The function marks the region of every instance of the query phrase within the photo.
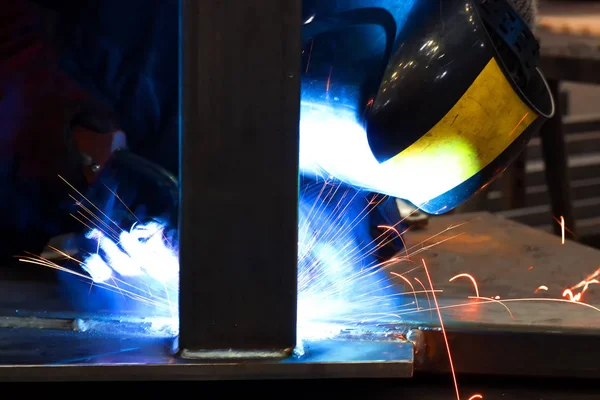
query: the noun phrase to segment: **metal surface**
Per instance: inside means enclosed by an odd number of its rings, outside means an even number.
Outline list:
[[[440,296],[467,300],[468,296],[475,296],[473,285],[467,278],[450,282],[450,278],[462,273],[470,273],[478,281],[480,296],[499,296],[503,299],[532,297],[541,298],[561,298],[563,290],[578,283],[597,269],[600,251],[571,241],[561,245],[561,238],[493,214],[483,213],[459,214],[430,218],[427,229],[410,231],[404,236],[410,254],[415,254],[413,258],[417,263],[423,257],[430,269],[435,289],[444,290]],[[591,285],[583,300],[593,304],[600,304],[600,287]],[[397,273],[408,271],[415,267],[412,263],[402,262],[392,268]],[[423,270],[417,270],[405,275],[410,278],[417,277],[423,281]],[[546,285],[550,290],[533,293],[541,285]],[[425,247],[431,247],[418,255],[414,253]]]
[[[508,306],[513,316],[499,303],[480,300],[457,300],[443,299],[440,304],[455,369],[458,373],[463,374],[573,378],[600,378],[600,366],[598,362],[600,343],[600,320],[598,312],[578,304],[551,303],[509,300],[504,304]],[[423,313],[408,317],[404,324],[421,327],[426,349],[424,357],[416,357],[415,370],[439,373],[449,372],[448,354],[442,333],[438,328],[437,314]],[[443,309],[449,306],[458,306],[454,308]]]
[[[426,261],[436,289],[456,368],[459,373],[513,375],[547,377],[600,377],[600,369],[597,362],[600,352],[600,309],[593,306],[600,303],[600,291],[591,286],[582,298],[587,304],[571,302],[561,296],[564,289],[575,285],[595,271],[600,257],[600,251],[569,241],[562,245],[560,238],[488,213],[477,213],[431,218],[428,228],[408,232],[405,238],[409,254],[424,248],[429,248],[418,256]],[[416,370],[440,372],[448,369],[446,349],[439,327],[438,317],[427,296],[418,295],[421,311],[411,310],[399,313],[405,328],[424,328],[427,358],[422,362],[417,356]],[[413,263],[402,262],[390,268],[395,272],[404,274],[407,279],[419,278],[426,283],[422,269],[416,269]],[[449,282],[455,275],[469,273],[477,282],[479,295],[489,299],[473,299],[476,293],[473,283],[465,278]],[[534,293],[541,284],[547,286],[548,290]]]
[[[333,339],[303,343],[305,354],[299,357],[295,356],[283,360],[232,362],[222,362],[211,360],[201,363],[184,360],[172,354],[173,340],[143,335],[125,334],[107,322],[99,329],[91,329],[85,332],[47,329],[0,329],[0,381],[93,381],[208,380],[283,379],[348,378],[359,377],[411,377],[413,369],[413,343],[390,338],[375,336],[359,338],[346,335]]]
[[[227,349],[273,351],[278,354],[295,345],[297,257],[299,78],[300,66],[301,0],[283,1],[242,2],[233,0],[218,2],[183,0],[181,169],[180,262],[180,347],[189,351]]]
[[[413,369],[413,345],[377,326],[349,326],[338,335],[326,340],[303,341],[304,356],[278,360],[254,361],[239,363],[234,360],[208,360],[201,362],[181,359],[172,355],[173,342],[156,325],[170,321],[148,317],[154,310],[146,310],[134,301],[113,304],[122,296],[109,293],[108,299],[99,296],[107,293],[84,282],[70,282],[65,287],[65,274],[54,276],[55,271],[42,267],[23,264],[18,268],[0,268],[0,317],[0,332],[0,381],[78,381],[179,380],[306,379],[368,377],[411,377]],[[110,306],[116,307],[120,313],[98,312]]]
[[[172,340],[135,332],[135,325],[114,326],[115,322],[87,320],[78,325],[92,327],[83,333],[65,328],[32,329],[28,328],[0,329],[0,381],[147,380],[212,380],[412,377],[414,348],[418,349],[413,365],[417,372],[448,373],[447,352],[436,313],[425,312],[401,314],[403,321],[387,325],[356,324],[335,338],[304,343],[305,356],[275,361],[247,361],[242,363],[208,360],[202,363],[187,361],[172,355]],[[582,305],[508,301],[512,316],[498,303],[479,300],[442,299],[440,304],[457,374],[575,378],[600,378],[600,369],[597,360],[600,343],[600,320],[595,311]],[[414,343],[400,340],[401,334]]]

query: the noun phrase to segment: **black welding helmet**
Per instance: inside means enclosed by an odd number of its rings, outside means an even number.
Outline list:
[[[499,175],[526,145],[529,139],[554,112],[554,103],[545,79],[539,69],[539,46],[527,24],[506,0],[304,0],[302,88],[300,131],[300,165],[302,173],[335,178],[364,189],[408,200],[429,213],[443,213],[459,205]]]

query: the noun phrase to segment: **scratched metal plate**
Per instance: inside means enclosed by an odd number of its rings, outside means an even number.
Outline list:
[[[441,315],[447,331],[456,367],[458,372],[531,376],[600,377],[600,310],[594,304],[600,303],[600,286],[591,284],[581,300],[587,304],[571,302],[562,297],[564,289],[575,285],[595,271],[600,265],[600,251],[570,241],[562,245],[560,238],[487,213],[475,213],[432,218],[427,229],[409,232],[405,238],[408,248],[419,249],[435,243],[443,242],[418,255],[416,262],[424,258],[429,270],[439,303]],[[424,328],[427,345],[426,357],[417,358],[417,369],[437,372],[449,369],[446,348],[440,330],[439,318],[432,299],[421,294],[416,297],[422,311],[410,310],[400,314],[405,325]],[[415,267],[415,263],[400,262],[390,269],[411,279],[417,278],[428,284],[423,268],[408,272]],[[451,278],[466,272],[476,279],[480,296],[491,300],[468,298],[475,296],[474,286],[470,279],[462,278],[449,282]],[[548,289],[535,292],[540,285],[546,285]]]

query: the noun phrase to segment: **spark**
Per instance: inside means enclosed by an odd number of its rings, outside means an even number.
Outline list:
[[[569,301],[576,302],[578,302],[581,298],[581,293],[577,293],[575,296],[573,293],[570,289],[565,289],[563,293],[562,292],[562,297],[569,297]]]
[[[414,277],[414,280],[418,283],[420,284],[423,289],[424,293],[425,292],[428,303],[429,308],[431,309],[431,305],[430,298],[428,292],[425,287],[425,285],[417,278],[419,277]]]
[[[594,279],[587,281],[584,286],[582,292],[583,293],[587,290],[590,284],[599,284],[600,282],[598,280]]]
[[[573,290],[578,289],[585,286],[587,282],[591,281],[598,277],[600,274],[600,268],[590,275],[585,279],[580,282],[574,286],[569,289]]]
[[[571,234],[574,238],[576,236],[574,232],[567,227],[563,216],[562,216],[558,218],[554,216],[553,215],[553,220],[561,226],[561,236],[565,236],[565,243],[566,241],[566,234],[567,232]]]
[[[498,298],[481,297],[479,296],[476,297],[472,296],[467,297],[470,299],[482,299],[497,303],[501,305],[506,309],[512,319],[514,316],[512,312],[509,307],[504,304],[503,302],[498,300],[499,296],[497,296]]]
[[[549,290],[547,286],[543,285],[539,286],[534,292],[534,294],[536,294],[541,290],[547,291]]]
[[[583,288],[579,293],[575,294],[573,293],[572,289],[565,289],[563,292],[562,297],[569,297],[569,301],[578,302],[580,301],[583,295],[588,289],[590,284],[596,284],[600,283],[597,279],[588,279],[590,280],[585,280],[581,282],[578,286]]]
[[[107,290],[127,297],[140,302],[146,304],[160,308],[165,308],[167,304],[159,298],[153,297],[148,297],[139,293],[136,287],[118,278],[113,278],[96,284]],[[31,254],[26,256],[20,257],[19,261],[25,263],[43,266],[65,272],[87,280],[91,280],[90,276],[73,270],[67,267],[65,267],[36,255]],[[84,263],[76,259],[58,249],[53,248],[53,250],[71,260],[81,263]]]
[[[448,352],[450,351],[436,294],[443,291],[435,290],[425,262],[401,274],[394,272],[390,275],[406,282],[410,291],[392,290],[394,282],[382,271],[400,262],[411,262],[412,257],[456,237],[438,238],[442,234],[463,225],[454,225],[420,243],[410,247],[403,244],[403,253],[386,260],[376,258],[377,251],[392,240],[402,240],[401,221],[394,225],[379,226],[386,230],[380,236],[366,240],[356,240],[356,229],[365,224],[367,216],[385,200],[386,196],[375,196],[362,205],[359,201],[364,200],[365,192],[346,188],[339,182],[328,178],[318,188],[315,199],[302,193],[299,207],[298,246],[298,349],[302,354],[304,340],[335,337],[350,323],[356,323],[376,315],[397,321],[404,313],[422,310],[416,294],[425,293],[431,310],[431,293],[440,321]],[[96,250],[78,259],[59,249],[52,249],[66,260],[80,266],[84,273],[33,255],[22,257],[21,261],[55,269],[89,280],[92,284],[119,295],[167,312],[172,316],[172,332],[178,333],[178,297],[179,273],[178,248],[165,239],[166,226],[156,222],[143,224],[137,220],[129,229],[123,229],[82,194],[77,192],[81,199],[72,196],[80,210],[73,216],[86,227],[86,238],[95,244]],[[416,290],[410,278],[403,276],[419,268],[425,268],[430,290],[417,277],[413,278],[424,290]],[[450,352],[449,354],[455,388],[458,395],[458,386]],[[414,297],[414,303],[406,304],[401,298],[408,295]],[[115,191],[111,194],[122,201]]]
[[[527,112],[521,119],[513,129],[510,133],[509,136],[512,136],[518,128],[525,120],[529,114],[529,112]]]
[[[328,178],[323,184],[304,187],[300,197],[298,255],[298,320],[299,338],[306,334],[304,327],[310,325],[315,326],[328,321],[346,321],[350,323],[370,315],[393,316],[398,309],[406,310],[406,305],[400,301],[403,296],[410,295],[415,299],[413,303],[417,310],[421,307],[418,302],[417,291],[409,280],[403,276],[414,270],[414,268],[402,274],[389,274],[405,281],[412,290],[399,293],[393,288],[395,284],[381,272],[401,262],[411,262],[412,257],[454,237],[432,242],[441,232],[411,247],[404,245],[403,253],[386,260],[377,259],[376,252],[396,238],[401,239],[402,232],[398,227],[403,220],[393,225],[379,226],[386,231],[374,238],[370,237],[361,240],[356,231],[364,228],[367,216],[385,200],[385,196],[375,196],[366,200],[364,191],[344,188],[338,181]],[[452,230],[461,225],[447,227],[444,232]],[[429,299],[429,293],[422,284],[423,291]],[[310,334],[313,339],[318,333],[311,330]],[[396,233],[391,239],[389,232]]]
[[[85,201],[88,203],[103,216],[107,218],[110,222],[118,228],[120,228],[116,222],[115,222],[109,217],[99,208],[79,191],[63,177],[59,175],[58,177],[72,190],[77,194]],[[83,207],[82,202],[75,199],[77,204],[81,207]],[[95,218],[98,218],[91,211],[90,214],[94,215]],[[70,197],[74,198],[73,196]]]
[[[314,40],[311,40],[311,43],[309,52],[308,59],[305,72],[308,73],[312,56],[314,44]]]
[[[501,305],[506,309],[512,319],[515,317],[509,307],[505,305],[502,301],[499,301],[501,296],[495,296],[494,298],[490,297],[484,297],[480,296],[478,285],[476,279],[471,274],[465,273],[461,273],[451,278],[449,281],[450,283],[459,278],[465,278],[469,279],[472,283],[474,287],[476,295],[467,297],[470,299],[481,299],[491,301],[497,303]]]
[[[169,318],[168,334],[176,335],[178,330],[178,303],[179,273],[178,250],[166,237],[166,225],[153,221],[143,224],[125,204],[118,194],[105,185],[106,189],[124,206],[127,212],[134,216],[136,221],[126,230],[62,177],[58,176],[78,197],[70,195],[79,209],[70,215],[86,228],[85,236],[89,244],[94,244],[95,252],[82,252],[82,256],[77,258],[60,249],[49,246],[50,250],[56,253],[62,260],[60,265],[37,255],[29,254],[19,258],[21,262],[34,264],[58,270],[91,282],[90,290],[96,286],[125,298],[135,300],[135,304],[152,309],[144,309],[144,314],[152,318]],[[73,266],[79,266],[83,272],[76,271]]]
[[[565,221],[563,216],[561,216],[560,219],[561,231],[561,235],[562,243],[564,246],[565,242]]]
[[[574,302],[566,299],[546,298],[517,298],[513,299],[507,299],[503,300],[504,303],[521,302],[550,302],[565,303],[572,304],[588,308],[592,310],[600,313],[600,308],[594,306],[590,304],[582,302]],[[475,305],[479,305],[492,304],[497,302],[491,300],[476,302],[478,303],[463,303],[450,305],[439,307],[441,309],[451,309],[465,307],[469,307]],[[409,315],[415,313],[430,311],[435,311],[435,308],[425,310],[411,311],[404,312],[403,315]]]
[[[402,240],[402,231],[399,227],[404,219],[393,225],[381,225],[385,231],[373,239],[370,235],[362,240],[357,232],[364,228],[368,215],[385,200],[385,196],[378,195],[371,198],[365,198],[365,191],[345,188],[339,181],[326,177],[321,185],[304,186],[300,197],[298,255],[298,339],[296,354],[303,354],[303,343],[310,339],[327,339],[336,335],[350,324],[372,320],[394,322],[402,318],[395,311],[402,312],[421,309],[417,294],[425,292],[430,308],[429,291],[421,284],[423,291],[416,290],[411,281],[405,275],[420,267],[416,267],[401,274],[389,273],[394,277],[401,279],[410,287],[410,291],[400,292],[393,288],[397,284],[381,272],[392,266],[404,262],[412,263],[412,257],[455,237],[436,240],[437,236],[463,225],[450,226],[443,231],[411,247],[403,245],[403,252],[387,260],[377,259],[377,250],[387,245],[394,239]],[[415,301],[404,305],[403,296],[412,296]]]
[[[414,278],[422,287],[424,291],[416,291],[410,279],[396,275],[408,284],[410,291],[392,291],[393,283],[382,271],[399,262],[412,262],[410,258],[454,237],[435,241],[439,235],[463,225],[454,225],[420,243],[410,247],[404,245],[404,254],[388,260],[379,260],[375,255],[378,250],[395,239],[402,240],[402,233],[398,227],[402,222],[381,227],[387,230],[378,237],[366,241],[356,240],[355,230],[366,223],[365,218],[387,198],[378,194],[362,204],[366,192],[343,186],[339,181],[329,178],[307,189],[301,194],[298,249],[298,321],[299,339],[312,337],[327,338],[340,327],[325,326],[331,321],[354,323],[362,316],[375,314],[392,316],[395,310],[407,311],[420,309],[417,293],[425,293],[431,309],[429,292],[418,278]],[[178,248],[165,239],[167,227],[156,222],[142,224],[131,209],[122,201],[118,193],[106,188],[136,220],[129,229],[124,229],[91,201],[60,177],[78,196],[71,196],[79,210],[72,216],[86,228],[86,238],[95,244],[95,250],[79,260],[58,249],[54,249],[63,259],[81,267],[83,272],[36,257],[23,257],[21,261],[56,269],[89,280],[94,285],[161,310],[167,310],[174,320],[174,326],[178,325]],[[411,309],[401,298],[408,294],[415,299]],[[313,199],[305,192],[315,189],[317,194]],[[395,237],[390,237],[389,232],[395,233]]]
[[[446,346],[446,350],[448,355],[449,363],[455,389],[457,400],[461,400],[456,374],[453,362],[449,343],[444,325],[443,320],[437,298],[435,294],[431,277],[424,258],[422,261],[424,270],[430,287],[432,291],[432,295],[439,319],[441,329],[444,340]]]
[[[472,283],[473,284],[477,299],[478,298],[480,297],[477,283],[475,279],[472,275],[466,273],[462,273],[452,277],[449,281],[449,282],[453,282],[455,280],[459,278],[468,278]]]
[[[402,234],[406,232],[399,232],[397,228],[394,226],[383,225],[379,225],[378,228],[383,229],[389,230],[393,231],[396,235],[396,236],[402,243],[405,250],[406,257],[408,258],[409,256],[408,251],[406,248],[406,244],[403,239]],[[406,217],[404,218],[407,218],[414,213],[418,211],[415,209]]]
[[[414,295],[415,302],[417,309],[420,309],[418,301],[417,294],[413,285],[410,281],[410,280],[405,277],[402,275],[395,272],[391,272],[391,274],[403,280],[408,284],[412,291]],[[426,289],[425,292],[426,293],[427,293]]]
[[[314,14],[310,16],[304,23],[304,25],[310,24],[315,18],[317,16]]]
[[[317,195],[313,198],[305,192],[301,194],[298,249],[298,330],[299,344],[309,338],[325,339],[339,332],[341,324],[330,324],[331,321],[341,321],[345,324],[360,322],[357,316],[378,313],[393,315],[393,310],[408,309],[401,297],[409,295],[415,298],[414,308],[419,309],[417,293],[410,280],[400,277],[408,283],[411,290],[400,293],[393,289],[392,281],[382,272],[392,264],[409,260],[410,253],[418,254],[436,245],[436,243],[421,243],[411,248],[404,248],[406,254],[387,260],[377,260],[376,252],[391,241],[389,231],[395,232],[398,239],[402,240],[398,224],[391,226],[377,238],[365,241],[357,240],[355,231],[366,223],[367,216],[385,200],[385,196],[375,196],[362,204],[366,192],[345,187],[338,181],[329,178],[314,186]],[[174,330],[178,324],[178,295],[179,275],[178,248],[164,239],[167,227],[156,222],[142,224],[132,211],[123,203],[126,209],[136,220],[130,228],[124,229],[71,185],[67,183],[78,196],[71,196],[79,210],[72,215],[86,228],[86,238],[95,245],[96,250],[77,259],[63,251],[55,249],[66,260],[82,268],[83,272],[36,257],[23,257],[21,261],[56,269],[89,280],[94,285],[161,310],[167,310],[173,318]],[[109,192],[122,203],[120,196],[113,190]]]
[[[597,278],[600,274],[600,268],[576,285],[570,288],[572,290],[578,289],[584,287],[589,286],[590,283],[597,283],[596,277]]]
[[[484,397],[480,394],[475,394],[471,396],[468,400],[484,399],[482,398]]]

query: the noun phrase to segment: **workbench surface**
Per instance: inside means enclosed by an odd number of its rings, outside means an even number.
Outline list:
[[[424,230],[411,230],[404,236],[409,250],[409,255],[419,248],[446,240],[421,254],[429,266],[436,289],[444,289],[444,296],[461,297],[473,294],[473,285],[467,280],[457,280],[451,283],[447,281],[457,274],[469,273],[477,280],[482,296],[499,296],[504,299],[522,297],[534,297],[534,291],[543,284],[548,287],[548,291],[540,290],[536,296],[542,298],[561,298],[564,289],[572,287],[587,277],[600,267],[600,251],[574,242],[567,241],[562,245],[561,238],[498,216],[483,212],[432,217]],[[589,303],[600,303],[600,286],[595,287],[591,285],[583,298]]]

